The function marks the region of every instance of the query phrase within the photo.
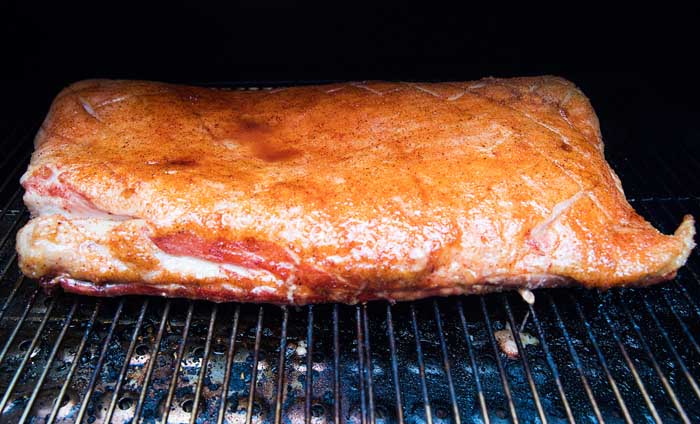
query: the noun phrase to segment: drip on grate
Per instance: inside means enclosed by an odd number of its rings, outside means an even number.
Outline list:
[[[0,143],[7,155],[1,160],[0,206],[0,409],[2,422],[148,422],[311,423],[344,422],[360,423],[561,422],[581,421],[632,422],[642,421],[695,422],[700,421],[700,279],[700,263],[696,251],[674,281],[647,289],[613,290],[601,293],[577,289],[536,291],[536,305],[529,306],[513,293],[425,300],[394,305],[381,301],[359,306],[320,305],[297,308],[134,297],[99,299],[64,294],[48,297],[34,282],[21,276],[14,251],[14,235],[28,218],[17,182],[27,163],[35,126],[19,123]],[[684,213],[700,216],[700,200],[681,191],[682,182],[700,168],[691,155],[686,165],[670,164],[659,156],[652,162],[625,160],[617,162],[625,187],[632,187],[635,208],[664,232],[670,232]],[[511,359],[498,348],[495,333],[507,327],[518,331],[527,315],[522,331],[538,339],[538,344],[525,346],[514,336],[519,355]],[[650,196],[639,189],[646,181],[641,167],[651,164],[668,178],[654,180],[660,189]]]

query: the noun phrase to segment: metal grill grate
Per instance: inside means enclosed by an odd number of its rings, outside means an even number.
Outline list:
[[[392,305],[380,301],[360,306],[326,305],[293,308],[134,297],[98,299],[62,294],[50,297],[19,273],[14,248],[15,233],[28,218],[17,182],[28,161],[36,123],[19,123],[14,129],[3,128],[0,194],[0,405],[1,422],[211,422],[250,423],[275,422],[335,423],[588,422],[700,422],[700,289],[698,252],[673,282],[643,290],[616,290],[600,293],[576,289],[539,291],[535,306],[528,306],[512,293],[438,299]],[[685,212],[700,216],[700,202],[682,183],[699,171],[700,165],[690,154],[684,164],[672,164],[654,153],[645,160],[619,160],[617,168],[639,211],[667,233]],[[509,326],[517,331],[528,314],[522,331],[536,337],[540,344],[524,346],[516,336],[519,359],[509,359],[498,348],[495,333]],[[664,178],[653,181],[661,190],[650,193],[643,190],[646,165],[661,171]]]

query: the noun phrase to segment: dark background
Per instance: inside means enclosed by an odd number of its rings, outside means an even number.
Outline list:
[[[266,1],[223,6],[192,1],[162,4],[138,3],[39,4],[27,2],[9,2],[2,5],[2,72],[6,74],[5,106],[11,116],[43,115],[56,92],[71,82],[85,78],[137,78],[191,83],[294,82],[358,79],[456,80],[495,76],[554,74],[573,80],[590,97],[598,113],[610,155],[656,154],[658,148],[681,152],[673,146],[684,144],[683,157],[694,153],[700,137],[700,109],[698,76],[698,9],[656,2],[653,7],[596,7],[588,3],[559,3],[549,7],[494,5],[461,9],[433,2],[412,6],[401,4],[379,7],[354,3],[339,7],[324,5],[302,7],[293,3]],[[689,181],[688,193],[700,194],[695,181]]]

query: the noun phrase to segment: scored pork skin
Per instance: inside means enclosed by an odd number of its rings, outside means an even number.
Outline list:
[[[222,90],[137,81],[90,80],[74,84],[58,94],[35,140],[36,150],[22,182],[33,219],[18,233],[17,246],[22,272],[70,291],[103,296],[138,293],[200,298],[300,304],[331,301],[351,303],[379,298],[401,300],[440,295],[577,284],[592,288],[648,284],[672,278],[694,245],[694,221],[687,215],[673,237],[661,234],[635,212],[625,199],[619,180],[605,161],[598,122],[589,101],[572,83],[554,76],[447,83],[351,83],[251,91]]]

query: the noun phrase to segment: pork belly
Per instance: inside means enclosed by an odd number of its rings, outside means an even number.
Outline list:
[[[32,218],[16,236],[20,267],[27,276],[69,291],[98,296],[144,294],[233,301],[303,304],[315,302],[360,302],[374,299],[405,300],[433,296],[572,285],[599,288],[649,284],[673,278],[694,246],[694,220],[687,215],[673,235],[663,235],[636,213],[625,198],[619,179],[605,160],[598,120],[587,98],[570,81],[547,76],[448,83],[365,82],[255,90],[226,90],[137,81],[88,80],[71,85],[57,96],[35,140],[35,152],[21,181]]]

